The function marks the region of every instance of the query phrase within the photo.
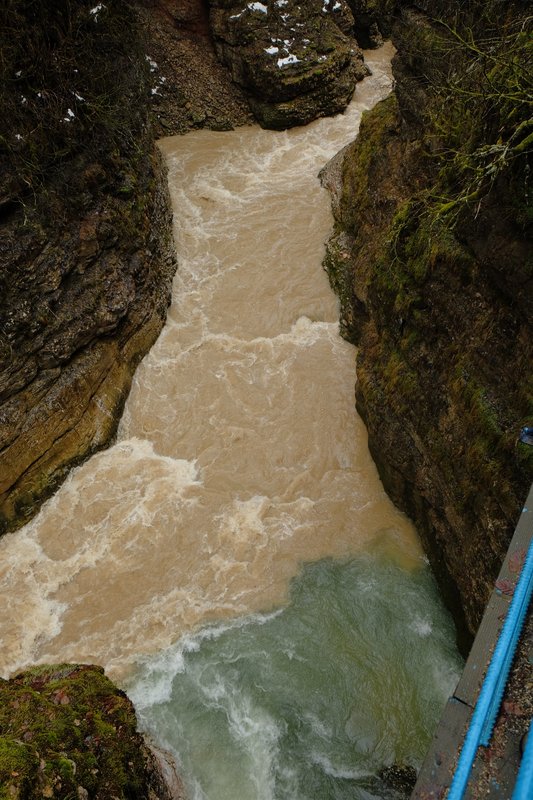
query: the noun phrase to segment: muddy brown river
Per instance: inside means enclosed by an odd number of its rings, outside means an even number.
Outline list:
[[[232,649],[245,631],[284,628],[283,615],[294,608],[294,591],[306,585],[317,629],[328,629],[327,612],[339,601],[339,616],[363,615],[369,610],[368,632],[343,632],[335,660],[341,663],[352,636],[366,641],[367,659],[361,668],[348,659],[341,683],[357,682],[358,668],[367,672],[393,640],[381,606],[370,614],[371,601],[360,587],[373,581],[372,597],[383,591],[391,614],[402,603],[397,594],[415,604],[406,606],[399,629],[412,631],[397,646],[411,658],[413,647],[429,648],[419,670],[425,697],[426,721],[408,725],[420,727],[412,759],[418,760],[459,664],[451,643],[454,631],[442,611],[412,524],[390,504],[367,449],[366,430],[354,410],[355,350],[338,336],[338,306],[321,266],[325,243],[332,226],[329,197],[319,184],[316,173],[356,133],[361,114],[391,90],[389,45],[368,55],[373,74],[360,85],[346,114],[285,133],[242,128],[231,132],[202,131],[162,140],[160,145],[168,164],[179,270],[165,330],[138,369],[115,444],[75,471],[29,526],[0,540],[3,613],[0,621],[1,673],[7,675],[31,662],[82,661],[106,666],[106,672],[129,688],[146,725],[170,749],[188,775],[191,797],[220,799],[316,798],[345,797],[320,782],[303,789],[293,767],[282,761],[279,732],[283,726],[277,711],[262,722],[252,709],[231,724],[231,712],[219,740],[234,736],[236,751],[220,751],[213,779],[180,750],[179,742],[198,735],[170,713],[170,733],[157,715],[176,691],[173,708],[185,707],[192,685],[172,688],[177,676],[187,674],[185,653],[199,653],[201,674],[239,658]],[[338,781],[356,781],[374,769],[337,765],[330,749],[312,762]],[[373,751],[387,734],[363,722],[367,711],[346,710],[354,732],[362,727],[365,752]],[[310,654],[294,655],[294,659],[324,659],[324,682],[334,681],[331,660],[337,647],[329,641],[314,641]],[[384,676],[399,666],[399,652],[392,650],[382,677],[381,699],[366,700],[377,709],[393,691]],[[331,725],[316,708],[307,715],[318,739],[333,737]],[[257,652],[260,663],[269,662],[268,646],[242,642],[242,654]],[[280,654],[300,635],[290,626],[273,647]],[[216,689],[197,701],[221,713]],[[209,650],[233,635],[230,657]],[[384,764],[398,757],[397,748],[387,746],[377,760]],[[227,682],[234,688],[241,678],[214,678],[222,693]],[[309,694],[308,675],[290,697]],[[276,688],[264,689],[278,695],[288,673],[282,667]],[[245,750],[242,739],[257,728],[256,740]],[[221,778],[221,764],[232,770],[226,785]],[[302,643],[314,638],[304,626]],[[314,584],[324,582],[323,599]],[[361,602],[354,608],[353,591]]]

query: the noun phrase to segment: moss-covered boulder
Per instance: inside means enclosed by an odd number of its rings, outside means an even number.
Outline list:
[[[60,800],[123,800],[170,800],[171,794],[163,779],[155,757],[137,730],[134,710],[128,698],[109,681],[101,668],[75,665],[57,665],[30,669],[8,681],[0,680],[0,800],[34,800],[54,797]]]
[[[243,0],[215,0],[211,4],[210,18],[216,47],[220,58],[229,68],[234,81],[246,90],[251,107],[260,124],[267,128],[280,129],[306,123],[318,117],[342,111],[350,100],[357,81],[367,74],[359,47],[351,35],[353,28],[353,18],[345,0],[269,0],[247,3]]]

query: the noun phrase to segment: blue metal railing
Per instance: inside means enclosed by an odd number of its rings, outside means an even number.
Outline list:
[[[477,701],[463,745],[450,788],[446,800],[462,800],[467,786],[472,766],[479,746],[488,744],[501,702],[513,658],[527,612],[533,588],[533,540],[532,540],[502,628]],[[529,735],[521,768],[512,800],[530,800],[533,796],[533,735]]]
[[[530,726],[522,759],[520,768],[512,797],[512,800],[530,800],[533,795],[533,721]]]

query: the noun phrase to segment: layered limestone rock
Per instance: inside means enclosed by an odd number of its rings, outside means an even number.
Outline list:
[[[442,588],[459,621],[465,622],[465,640],[476,630],[521,509],[532,475],[533,449],[518,440],[521,427],[532,422],[531,329],[532,268],[526,257],[531,245],[525,189],[527,126],[521,140],[490,105],[497,125],[495,140],[476,141],[481,124],[489,125],[490,117],[477,121],[473,116],[482,91],[475,87],[464,111],[446,118],[445,91],[435,83],[443,73],[436,69],[442,27],[420,9],[397,7],[393,36],[399,52],[394,65],[396,93],[364,116],[358,139],[337,157],[322,176],[332,192],[336,226],[324,264],[341,301],[343,335],[358,345],[357,407],[368,425],[370,447],[390,496],[415,520]],[[465,127],[457,132],[478,159],[505,147],[506,138],[517,150],[509,165],[489,164],[487,181],[465,194],[460,160],[453,161],[444,146],[452,124]],[[519,3],[509,10],[510,40],[520,47],[524,13]],[[432,11],[453,22],[454,2],[440,2]],[[448,110],[463,100],[448,93]],[[506,77],[493,71],[493,85]],[[471,152],[465,147],[466,176]],[[448,42],[446,59],[455,52]]]
[[[170,283],[175,267],[170,234],[170,218],[165,174],[159,157],[150,146],[124,196],[104,196],[97,206],[54,229],[18,215],[3,228],[0,253],[4,261],[2,304],[2,368],[0,378],[0,524],[3,530],[22,524],[63,479],[68,469],[111,440],[137,363],[154,342],[164,322],[170,295]]]
[[[24,523],[65,476],[68,469],[111,441],[136,364],[152,345],[165,320],[175,262],[171,238],[171,213],[165,172],[146,118],[146,65],[129,15],[120,3],[111,3],[96,12],[77,2],[59,18],[57,41],[46,38],[38,25],[25,27],[26,44],[5,45],[8,79],[3,87],[4,102],[11,111],[11,125],[5,134],[0,169],[5,179],[0,209],[0,533]],[[25,4],[12,4],[10,22],[22,24],[27,10]],[[35,11],[55,13],[54,5],[43,0]],[[120,72],[109,59],[112,51]]]
[[[267,0],[263,2],[246,2],[242,0],[215,0],[211,3],[210,18],[217,52],[222,62],[228,66],[234,82],[245,89],[253,112],[260,124],[266,128],[281,129],[304,124],[318,117],[343,111],[351,97],[357,81],[367,74],[359,47],[350,35],[353,30],[353,16],[344,0]]]
[[[76,665],[56,665],[33,668],[7,681],[0,679],[0,797],[30,800],[45,798],[91,800],[178,800],[182,795],[181,785],[163,754],[154,752],[137,730],[134,709],[129,699],[106,678],[101,668]]]

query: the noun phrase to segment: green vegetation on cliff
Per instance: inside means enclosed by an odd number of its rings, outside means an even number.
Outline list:
[[[154,761],[136,728],[135,714],[130,700],[106,678],[101,668],[69,665],[32,668],[9,681],[0,680],[0,800],[34,800],[54,797],[60,800],[108,800],[112,798],[134,800],[147,799],[158,780],[154,772]]]
[[[345,152],[336,232],[330,243],[325,264],[341,297],[345,335],[359,345],[357,401],[368,427],[370,446],[386,485],[396,502],[415,519],[436,573],[451,604],[458,592],[462,610],[456,609],[471,633],[476,629],[532,478],[533,450],[517,440],[522,425],[533,422],[533,397],[531,337],[532,295],[530,160],[533,147],[531,19],[524,3],[490,3],[420,0],[417,6],[396,2],[392,38],[399,52],[394,64],[396,93],[364,116],[358,139]]]
[[[492,190],[496,190],[500,176],[513,187],[515,220],[524,227],[533,220],[533,207],[529,177],[529,158],[533,150],[533,50],[532,21],[523,3],[518,2],[502,4],[496,0],[487,2],[448,3],[448,8],[437,9],[426,19],[399,28],[402,59],[416,71],[418,80],[425,84],[426,101],[423,113],[426,145],[437,172],[425,198],[434,216],[446,215],[452,223],[463,210],[477,213],[479,205]]]

